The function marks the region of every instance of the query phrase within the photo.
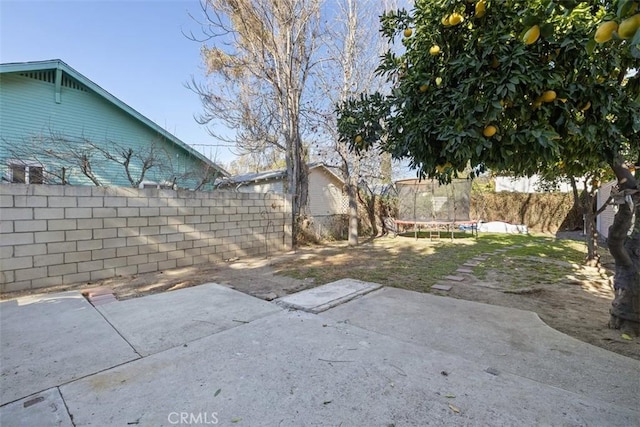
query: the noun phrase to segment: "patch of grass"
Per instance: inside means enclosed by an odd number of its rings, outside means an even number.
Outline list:
[[[540,284],[551,284],[563,281],[569,275],[575,274],[580,268],[586,254],[585,243],[576,241],[537,237],[523,244],[519,247],[509,250],[505,256],[493,256],[474,269],[475,276],[482,280],[487,280],[489,271],[494,277],[499,276],[502,285],[507,289],[515,289],[525,286]]]
[[[554,239],[520,235],[481,234],[479,238],[457,239],[453,241],[443,238],[437,240],[402,238],[380,238],[353,248],[341,244],[303,250],[302,259],[288,261],[277,266],[278,273],[299,279],[314,278],[317,284],[322,284],[345,278],[351,278],[415,291],[428,292],[432,285],[446,276],[456,274],[456,269],[474,256],[491,253],[498,249],[518,245],[523,247],[509,250],[509,256],[536,256],[580,258],[584,255],[570,246],[555,243]],[[499,267],[504,256],[493,255],[477,270],[486,272],[489,265],[493,268]],[[505,273],[514,276],[505,267]]]

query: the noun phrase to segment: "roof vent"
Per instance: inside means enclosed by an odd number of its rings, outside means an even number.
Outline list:
[[[65,74],[63,74],[62,79],[62,86],[81,91],[86,92],[87,92],[87,88],[76,80],[72,78]]]
[[[55,83],[55,70],[43,70],[41,71],[37,71],[23,72],[19,75],[26,77],[49,83]],[[87,87],[71,77],[64,73],[63,72],[61,86],[85,92],[88,91]]]
[[[20,75],[26,77],[46,82],[51,83],[55,83],[55,74],[54,70],[43,70],[41,71],[36,71],[26,72],[20,73]]]

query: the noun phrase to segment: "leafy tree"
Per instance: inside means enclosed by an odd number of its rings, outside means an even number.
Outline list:
[[[530,175],[557,165],[568,176],[581,176],[608,166],[618,180],[618,213],[609,235],[609,248],[616,261],[615,296],[611,312],[611,326],[640,333],[640,197],[637,181],[626,165],[628,158],[640,142],[640,76],[634,71],[640,67],[640,22],[636,3],[626,0],[609,1],[497,0],[417,0],[413,11],[399,10],[381,17],[382,33],[397,45],[382,57],[378,70],[392,87],[389,96],[376,93],[349,100],[338,107],[338,120],[341,137],[357,151],[377,146],[399,159],[407,158],[420,177],[434,177],[447,182],[470,164],[476,173],[486,168],[510,171],[516,175]]]

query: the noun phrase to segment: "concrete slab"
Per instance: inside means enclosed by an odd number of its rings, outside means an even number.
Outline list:
[[[435,290],[448,291],[452,289],[452,285],[440,284],[436,284],[431,287],[432,290]]]
[[[128,343],[113,329],[87,300],[78,292],[73,291],[43,295],[36,295],[0,302],[1,348],[0,403],[4,404],[134,359],[139,357]]]
[[[631,409],[593,399],[506,372],[486,372],[487,366],[445,353],[309,313],[284,311],[274,315],[159,353],[62,386],[61,392],[76,425],[114,425],[167,426],[176,424],[184,417],[188,424],[205,424],[263,426],[343,425],[347,426],[430,425],[595,425],[622,426],[637,425],[638,413]],[[405,326],[418,325],[412,318],[405,320]]]
[[[47,426],[70,427],[74,426],[59,392],[58,388],[52,388],[42,392],[0,407],[0,425],[7,426]]]
[[[445,279],[452,281],[459,282],[464,281],[465,278],[462,276],[452,275],[448,275],[450,276],[445,276]]]
[[[348,322],[356,326],[471,360],[484,366],[527,378],[580,395],[638,411],[637,397],[640,393],[640,362],[579,341],[548,327],[535,313],[531,312],[390,288],[384,288],[375,293],[327,311],[323,315],[338,321]],[[592,424],[586,421],[576,422],[583,425]],[[639,426],[640,417],[634,421]]]
[[[456,272],[464,274],[472,274],[473,272],[474,271],[470,268],[466,268],[462,267],[456,270]]]
[[[282,310],[278,306],[217,284],[210,283],[198,286],[102,305],[97,308],[104,316],[140,354],[144,356],[174,347],[223,330],[235,327]]]
[[[355,298],[379,289],[383,285],[351,279],[343,279],[334,282],[293,294],[278,299],[277,302],[281,306],[314,313],[319,313],[333,307],[344,303]]]
[[[463,266],[470,267],[476,267],[480,265],[482,263],[479,261],[468,261],[464,263]]]

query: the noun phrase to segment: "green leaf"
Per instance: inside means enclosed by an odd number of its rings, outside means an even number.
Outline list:
[[[553,24],[551,23],[546,23],[540,27],[540,36],[544,38],[547,38],[553,34],[554,30]]]
[[[640,29],[636,29],[636,31],[634,37],[631,39],[630,44],[633,45],[637,46],[640,45]]]
[[[634,0],[620,0],[618,4],[618,7],[616,15],[619,18],[624,18],[629,12],[632,6],[633,6]]]

